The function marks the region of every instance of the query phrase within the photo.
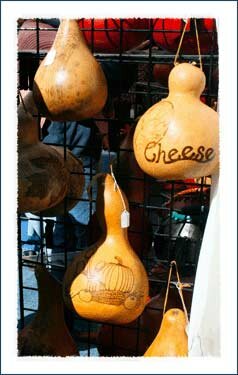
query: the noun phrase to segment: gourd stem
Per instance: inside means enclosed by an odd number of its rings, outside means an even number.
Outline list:
[[[176,274],[178,282],[177,282],[176,286],[178,290],[181,300],[187,323],[187,324],[189,323],[187,310],[185,304],[183,296],[182,289],[184,285],[181,283],[179,275],[176,261],[172,261],[171,260],[169,273],[167,286],[165,298],[163,310],[163,314],[164,316],[167,304],[169,289],[169,287],[171,279],[172,269],[173,265],[175,265],[176,270]],[[188,286],[188,284],[185,285]]]

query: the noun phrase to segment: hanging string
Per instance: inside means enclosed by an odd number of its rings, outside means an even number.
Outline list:
[[[174,65],[178,64],[177,63],[177,58],[178,58],[182,43],[186,29],[188,23],[188,19],[186,19],[184,27],[182,33],[178,47],[175,57],[174,61]]]
[[[174,65],[176,65],[179,54],[183,40],[186,29],[188,23],[188,19],[186,19],[185,23],[181,36],[177,51],[175,57],[174,61]],[[194,20],[195,28],[196,38],[198,53],[199,57],[200,69],[203,70],[202,67],[202,61],[200,48],[199,35],[198,36],[197,22],[195,18]]]
[[[121,190],[118,184],[117,183],[114,173],[113,174],[112,164],[110,164],[110,167],[111,175],[114,181],[114,190],[118,190],[121,198],[124,210],[124,211],[128,211],[127,210],[124,198],[123,197]]]
[[[181,283],[179,275],[176,261],[172,261],[171,260],[169,273],[167,286],[165,298],[163,310],[163,316],[165,313],[168,299],[169,287],[171,282],[171,278],[173,266],[174,264],[176,271],[177,280],[176,286],[178,290],[182,304],[186,319],[187,324],[189,323],[187,310],[185,304],[183,296],[182,290],[184,287],[188,287],[192,286],[188,283]]]
[[[196,19],[194,19],[195,27],[196,37],[198,52],[200,65],[200,69],[203,70],[202,65],[202,61],[200,47],[199,37],[198,34],[197,23]]]
[[[23,107],[25,112],[28,113],[27,109],[24,102],[21,92],[19,90],[19,94]]]

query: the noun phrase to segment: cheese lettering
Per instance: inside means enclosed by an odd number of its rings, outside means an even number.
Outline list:
[[[162,162],[165,164],[169,164],[185,160],[190,160],[201,163],[205,163],[209,162],[215,158],[215,152],[213,148],[206,148],[201,145],[195,150],[192,146],[186,145],[181,151],[176,148],[172,148],[168,151],[162,150],[162,144],[158,142],[152,141],[154,142],[149,142],[145,148],[144,153],[145,159],[149,162],[154,163],[158,163]]]

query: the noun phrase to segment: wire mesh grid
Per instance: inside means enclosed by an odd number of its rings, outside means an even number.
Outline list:
[[[180,20],[180,29],[169,29],[165,20],[155,19],[147,19],[147,27],[140,29],[127,28],[124,18],[111,23],[104,19],[104,27],[95,30],[95,19],[86,21],[82,18],[80,26],[84,32],[93,54],[100,63],[110,63],[122,73],[113,90],[117,91],[113,98],[113,114],[109,113],[106,117],[93,118],[94,124],[103,125],[103,131],[97,135],[102,145],[99,167],[109,168],[109,164],[113,161],[114,170],[121,188],[130,191],[128,198],[130,209],[136,220],[129,229],[129,234],[134,242],[138,244],[137,252],[148,273],[151,299],[141,316],[133,322],[123,326],[89,321],[65,309],[65,318],[71,333],[77,343],[80,354],[89,356],[96,355],[110,356],[114,355],[135,356],[142,355],[158,331],[158,323],[162,316],[164,293],[167,282],[169,265],[172,260],[176,259],[183,280],[190,283],[190,288],[184,289],[189,311],[199,253],[209,207],[210,179],[205,177],[198,180],[182,181],[161,181],[150,177],[141,172],[137,173],[129,168],[128,162],[133,156],[133,148],[125,134],[132,132],[139,116],[145,112],[148,108],[168,94],[168,88],[166,83],[155,78],[155,69],[172,69],[175,53],[166,51],[169,35],[174,34],[181,36],[184,23]],[[88,230],[90,239],[87,246],[97,239],[98,234],[93,220],[95,197],[92,201],[88,198],[67,196],[64,200],[64,213],[61,217],[64,229],[64,243],[60,245],[56,253],[52,253],[52,238],[55,219],[47,217],[40,213],[34,218],[18,213],[18,254],[19,276],[19,328],[23,328],[28,322],[28,318],[37,311],[37,304],[32,308],[27,305],[27,292],[34,293],[37,300],[38,285],[29,285],[24,278],[24,270],[33,270],[37,264],[46,264],[49,271],[61,281],[63,273],[75,253],[68,249],[67,234],[76,223],[68,220],[67,203],[74,200],[88,202],[88,207],[90,220]],[[41,32],[56,34],[58,25],[48,27],[39,19],[35,19],[27,26],[22,25],[18,27],[18,34],[30,32],[34,41],[29,48],[18,48],[18,90],[32,90],[34,77],[40,63],[48,51],[41,47]],[[209,32],[198,27],[199,35],[202,40],[203,34],[210,35],[210,42],[208,50],[202,57],[204,71],[207,79],[207,85],[202,97],[203,101],[210,106],[216,106],[218,87],[216,76],[218,69],[217,35],[215,21],[214,26]],[[125,36],[134,33],[145,35],[141,46],[125,51],[123,45]],[[23,231],[30,221],[38,222],[40,232],[37,239],[24,238]],[[96,37],[100,31],[105,33],[111,50],[97,51]],[[82,173],[91,181],[96,172],[92,155],[95,144],[89,150],[89,168]],[[64,136],[63,143],[46,142],[46,144],[63,147],[65,161],[67,156],[66,122],[64,122]],[[200,61],[194,44],[194,54],[180,54],[179,61]],[[165,40],[165,47],[155,43],[155,33],[162,34]],[[39,140],[44,140],[44,130],[40,125],[40,113],[38,117]],[[172,282],[170,286],[171,292],[176,300],[176,285]],[[119,37],[116,46],[112,38],[112,33],[117,33]],[[74,251],[83,252],[84,248],[75,246]],[[192,18],[189,33],[194,33]],[[26,250],[28,245],[34,246],[34,250]],[[155,28],[160,20],[160,27]],[[79,149],[85,146],[78,144]]]

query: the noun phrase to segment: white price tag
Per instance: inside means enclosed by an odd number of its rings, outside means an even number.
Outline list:
[[[125,228],[129,227],[130,223],[130,213],[126,210],[124,210],[121,215],[121,228]]]
[[[53,62],[55,58],[56,52],[56,51],[57,50],[53,49],[49,51],[45,58],[44,65],[44,66],[51,65]]]
[[[133,107],[131,107],[130,110],[130,118],[133,119],[135,118],[135,111]]]

